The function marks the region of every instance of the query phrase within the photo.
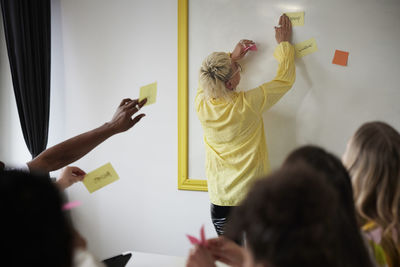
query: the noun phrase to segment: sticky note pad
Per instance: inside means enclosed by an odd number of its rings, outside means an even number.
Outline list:
[[[154,83],[143,86],[140,89],[140,97],[139,99],[140,101],[144,99],[145,98],[147,98],[147,101],[145,105],[148,105],[153,104],[156,102],[157,90],[157,82],[154,82]]]
[[[343,66],[347,66],[348,56],[349,56],[349,52],[342,51],[340,50],[336,50],[335,53],[332,63],[335,64]]]
[[[112,166],[111,163],[107,163],[99,168],[85,175],[83,182],[85,186],[90,193],[92,193],[109,184],[119,179],[118,175]]]
[[[207,241],[205,236],[204,225],[203,225],[200,230],[200,239],[197,238],[191,235],[186,235],[189,240],[190,241],[192,245],[201,245],[205,247],[207,247]]]
[[[73,202],[69,202],[65,204],[62,206],[62,210],[69,210],[73,208],[77,207],[81,205],[81,202],[79,201],[71,201]]]
[[[297,57],[299,57],[299,58],[304,56],[315,52],[319,50],[318,49],[315,38],[314,38],[309,39],[309,40],[301,42],[302,43],[295,44],[295,52]]]
[[[290,13],[285,13],[289,18],[292,24],[292,26],[304,26],[304,12],[288,12]]]
[[[248,46],[243,50],[246,51],[248,50],[253,51],[257,51],[257,47],[254,43],[253,45]]]

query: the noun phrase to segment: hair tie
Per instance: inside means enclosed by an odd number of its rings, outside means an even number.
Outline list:
[[[211,75],[211,78],[215,79],[215,74],[211,71],[213,70],[208,69],[206,72],[210,77]]]

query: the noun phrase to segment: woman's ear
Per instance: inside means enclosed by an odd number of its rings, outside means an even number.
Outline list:
[[[230,90],[233,90],[233,86],[231,81],[229,80],[225,82],[225,87]]]

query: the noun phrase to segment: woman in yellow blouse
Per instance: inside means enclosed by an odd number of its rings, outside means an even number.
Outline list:
[[[383,266],[396,267],[400,266],[400,134],[394,128],[383,122],[369,122],[361,126],[349,141],[343,159],[343,163],[348,169],[352,178],[353,189],[356,209],[359,221],[370,245],[378,266],[383,267]]]
[[[281,15],[279,22],[279,26],[275,28],[275,36],[278,44],[273,55],[279,63],[276,77],[271,81],[251,90],[238,92],[235,91],[240,81],[240,74],[241,68],[238,61],[244,57],[254,43],[249,40],[243,40],[237,44],[232,53],[216,52],[211,54],[204,60],[200,69],[199,78],[200,87],[195,100],[196,111],[203,128],[206,153],[206,173],[208,181],[208,187],[211,204],[211,214],[214,225],[218,234],[223,234],[223,228],[232,207],[237,206],[244,198],[249,188],[256,178],[263,176],[269,171],[269,166],[262,114],[277,102],[292,86],[295,80],[294,49],[290,42],[292,31],[291,23],[287,15]]]

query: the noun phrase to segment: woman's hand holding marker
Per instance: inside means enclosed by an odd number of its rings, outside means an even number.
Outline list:
[[[237,61],[241,59],[247,54],[248,50],[256,51],[257,49],[254,41],[250,40],[243,39],[238,42],[238,43],[231,54],[231,58],[233,61]]]

